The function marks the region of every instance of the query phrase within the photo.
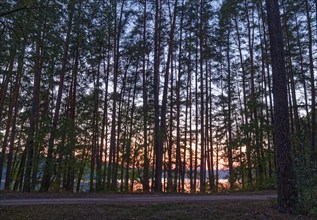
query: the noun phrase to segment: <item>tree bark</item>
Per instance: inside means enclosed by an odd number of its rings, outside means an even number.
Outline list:
[[[289,125],[289,115],[287,97],[286,75],[284,55],[284,48],[279,9],[279,5],[277,0],[266,0],[267,5],[268,23],[270,40],[271,60],[272,64],[273,80],[274,113],[274,127],[275,131],[274,135],[276,151],[276,159],[277,163],[276,172],[277,178],[278,208],[280,212],[289,213],[296,207],[297,199],[297,194],[295,176],[292,157],[291,154],[291,149]]]
[[[144,149],[144,168],[143,187],[143,191],[148,193],[149,189],[149,171],[148,150],[148,127],[147,129],[148,123],[148,90],[147,86],[148,80],[147,81],[146,63],[147,43],[146,39],[147,27],[146,29],[147,23],[147,0],[144,0],[143,23],[143,48],[142,71],[143,95],[143,118],[144,116],[143,125],[143,133],[144,137],[143,141]]]
[[[155,110],[154,117],[154,139],[155,161],[155,177],[154,190],[160,192],[162,191],[162,179],[161,181],[162,173],[162,168],[163,150],[162,145],[163,147],[163,136],[160,125],[160,115],[159,104],[160,82],[160,29],[159,31],[161,21],[160,20],[160,9],[161,1],[157,0],[155,2],[155,18],[154,47],[154,106]]]
[[[317,128],[316,109],[316,96],[315,81],[314,70],[313,49],[313,37],[312,26],[311,17],[309,12],[310,6],[308,0],[305,0],[305,5],[307,21],[308,36],[308,40],[309,60],[309,70],[310,74],[311,94],[311,161],[317,161]]]

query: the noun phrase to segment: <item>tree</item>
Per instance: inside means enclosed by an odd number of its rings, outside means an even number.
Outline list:
[[[67,28],[67,34],[65,43],[64,48],[62,63],[62,67],[60,75],[60,79],[59,83],[57,100],[56,101],[56,105],[51,129],[47,156],[45,163],[44,173],[43,176],[41,186],[41,191],[48,191],[49,188],[51,183],[51,179],[53,168],[53,160],[54,142],[56,137],[58,121],[60,116],[60,110],[61,106],[64,83],[68,58],[68,52],[70,44],[71,33],[72,29],[74,12],[75,8],[76,1],[74,0],[70,0],[68,8],[69,10],[69,14]]]
[[[145,192],[149,191],[149,171],[148,150],[148,105],[148,94],[147,81],[146,58],[146,54],[148,49],[147,46],[146,36],[147,30],[146,28],[147,24],[147,2],[146,0],[144,1],[143,10],[143,32],[142,63],[142,85],[143,91],[142,89],[143,97],[143,112],[144,116],[143,125],[143,132],[144,138],[143,142],[144,148],[144,173],[143,184],[144,190]]]
[[[160,32],[159,34],[160,26],[160,7],[161,1],[157,0],[155,2],[155,21],[154,44],[154,96],[155,118],[154,120],[155,124],[154,142],[155,154],[155,186],[154,184],[155,191],[162,191],[162,185],[161,181],[162,173],[162,166],[163,150],[162,148],[163,144],[163,140],[162,133],[160,128],[160,124],[159,97],[159,85],[160,79],[159,81],[160,69]]]
[[[295,208],[297,201],[297,194],[294,169],[291,152],[291,147],[289,125],[289,119],[287,95],[286,75],[284,55],[283,38],[280,18],[279,5],[277,0],[267,0],[266,2],[267,6],[268,22],[270,41],[271,60],[272,64],[273,84],[274,112],[274,128],[275,132],[274,135],[276,151],[276,160],[277,164],[276,171],[277,178],[278,208],[280,212],[287,213],[291,212]]]

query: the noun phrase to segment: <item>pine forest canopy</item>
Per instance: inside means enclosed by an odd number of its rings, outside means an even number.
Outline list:
[[[88,184],[90,191],[116,191],[219,192],[227,188],[219,179],[218,174],[222,169],[228,170],[228,185],[230,190],[247,189],[272,189],[276,187],[276,165],[274,131],[274,102],[269,30],[266,3],[259,0],[192,1],[188,0],[97,0],[93,1],[73,0],[24,0],[20,1],[6,0],[0,2],[0,142],[1,146],[0,163],[0,189],[16,191],[80,191]],[[285,0],[280,2],[281,23],[284,47],[291,148],[298,184],[306,185],[302,177],[312,176],[317,156],[316,82],[317,62],[317,2],[313,0]]]

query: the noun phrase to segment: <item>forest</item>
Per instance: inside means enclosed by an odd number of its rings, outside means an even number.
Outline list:
[[[276,145],[274,121],[285,114],[274,115],[272,64],[268,20],[265,1],[253,0],[192,1],[188,0],[55,0],[5,0],[0,3],[0,188],[7,191],[57,191],[78,192],[82,191],[133,192],[204,192],[213,193],[226,191],[276,189]],[[316,108],[317,38],[317,0],[281,0],[279,4],[285,61],[287,100],[286,116],[289,123],[290,141],[291,145],[290,153],[293,161],[299,200],[306,204],[317,204],[317,116]],[[222,172],[228,173],[225,181],[218,175]]]

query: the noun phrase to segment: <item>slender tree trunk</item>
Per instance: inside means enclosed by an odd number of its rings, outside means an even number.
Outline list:
[[[218,192],[219,182],[219,145],[217,142],[216,147],[216,192]]]
[[[168,159],[167,168],[168,166],[167,183],[167,191],[170,192],[174,190],[173,187],[172,169],[173,163],[173,158],[172,153],[174,144],[173,137],[173,109],[174,87],[174,76],[173,71],[171,71],[170,88],[170,110],[169,129],[169,139],[167,145]],[[175,173],[177,172],[175,168],[174,172],[174,176],[178,174]],[[177,179],[174,179],[176,183]]]
[[[75,51],[76,51],[75,58],[74,66],[72,72],[72,83],[71,88],[69,94],[69,103],[70,101],[69,114],[70,128],[68,132],[68,148],[69,148],[66,156],[68,157],[68,163],[66,169],[67,169],[66,186],[66,191],[72,192],[74,187],[75,171],[75,157],[74,153],[76,142],[75,124],[76,116],[76,108],[77,86],[77,80],[79,61],[79,52],[78,43],[77,43]]]
[[[231,70],[230,51],[230,29],[228,30],[227,45],[227,55],[226,53],[227,59],[227,65],[228,69],[227,70],[228,74],[227,78],[228,88],[228,138],[227,145],[228,150],[227,152],[228,156],[229,176],[230,189],[233,190],[234,186],[233,166],[233,159],[232,140],[232,118],[231,120],[232,112],[232,106],[231,108],[232,97],[231,84],[232,86],[231,80],[232,76],[231,75]]]
[[[204,81],[203,60],[203,51],[204,47],[203,40],[204,42],[203,26],[203,22],[202,18],[203,14],[203,9],[204,1],[202,0],[200,2],[200,12],[201,16],[200,21],[199,38],[200,46],[199,44],[200,52],[200,65],[200,100],[201,104],[200,109],[200,135],[201,141],[200,139],[201,146],[200,151],[200,192],[204,192],[206,191],[205,180],[205,168],[206,164],[205,157],[205,141],[204,112],[204,96],[205,92],[204,87]]]
[[[115,29],[114,42],[115,42],[114,49],[114,68],[113,87],[112,120],[111,125],[110,148],[109,160],[108,175],[108,186],[110,190],[115,191],[117,186],[116,177],[116,164],[117,162],[115,158],[116,158],[117,151],[116,146],[116,131],[117,109],[117,102],[119,97],[117,93],[118,79],[119,69],[119,65],[120,51],[119,53],[120,45],[120,37],[122,29],[122,23],[123,9],[125,2],[126,1],[122,1],[121,6],[119,18],[120,19],[115,21],[115,26],[114,31]],[[115,12],[117,8],[117,1],[115,1]]]
[[[155,177],[156,181],[156,191],[162,191],[162,185],[161,181],[162,175],[162,170],[163,148],[163,144],[165,139],[166,127],[166,117],[167,103],[168,83],[170,67],[172,62],[172,57],[174,41],[174,35],[176,20],[177,7],[178,0],[176,0],[175,3],[174,7],[173,20],[170,31],[169,36],[169,43],[168,50],[165,73],[164,77],[163,96],[162,100],[161,109],[160,131],[159,146],[156,150],[156,155],[157,153],[156,160],[156,170],[155,174],[157,175]]]
[[[7,69],[7,73],[8,74],[4,75],[3,83],[2,81],[0,92],[0,124],[2,121],[3,114],[3,109],[5,101],[5,96],[6,98],[8,86],[10,81],[14,66],[14,64],[16,53],[16,47],[14,44],[10,52],[10,60],[9,65]]]
[[[94,71],[93,75],[94,81],[94,91],[93,95],[94,99],[94,109],[92,123],[93,132],[92,137],[93,135],[92,141],[91,150],[90,173],[90,191],[93,192],[97,187],[100,188],[101,180],[99,177],[96,178],[100,180],[98,180],[95,187],[94,180],[96,179],[95,170],[98,158],[99,150],[98,145],[99,147],[99,125],[99,96],[99,92],[100,72],[100,65],[99,67],[98,65],[97,70],[92,70]],[[97,74],[94,72],[97,71]]]
[[[213,185],[211,179],[212,179],[211,159],[211,155],[210,151],[212,144],[210,133],[210,129],[211,125],[209,125],[210,112],[209,111],[210,105],[209,107],[210,101],[209,103],[210,99],[209,98],[211,94],[208,92],[210,92],[209,87],[209,79],[208,75],[209,69],[207,58],[206,60],[205,63],[206,68],[205,87],[206,94],[205,111],[206,116],[205,131],[205,139],[206,145],[205,143],[206,152],[205,156],[206,156],[207,167],[206,172],[208,171],[209,188],[211,192],[212,191]]]
[[[187,89],[186,108],[187,111],[189,105],[189,164],[189,170],[190,188],[190,192],[194,192],[193,172],[193,158],[192,139],[192,78],[191,73],[192,67],[191,58],[192,60],[191,51],[192,50],[191,43],[192,40],[191,33],[189,33],[189,40],[188,51],[187,72]],[[189,22],[191,25],[191,20]]]
[[[214,146],[213,131],[213,119],[212,114],[213,104],[212,99],[213,101],[212,94],[212,89],[211,82],[210,80],[209,93],[209,116],[210,124],[209,122],[210,130],[210,136],[209,134],[210,142],[209,157],[210,161],[210,165],[209,170],[210,168],[210,176],[209,174],[210,181],[209,179],[210,183],[211,191],[214,192],[215,190],[215,182],[214,165],[214,149],[213,144]],[[211,70],[211,67],[210,68]]]
[[[245,66],[243,61],[243,57],[242,50],[241,39],[237,19],[235,16],[235,26],[237,34],[240,63],[242,70],[242,85],[243,95],[244,115],[244,122],[247,127],[249,126],[249,120],[247,107],[247,103],[246,84],[246,73]],[[249,139],[250,139],[250,135],[248,131],[245,132],[245,133],[247,141],[246,146],[247,166],[248,167],[247,172],[248,180],[248,184],[252,184],[252,170],[251,151],[251,145]]]
[[[155,111],[154,116],[154,151],[156,156],[155,157],[155,183],[154,185],[155,191],[162,191],[161,175],[162,167],[162,149],[160,149],[161,145],[160,144],[161,135],[160,128],[160,122],[159,117],[160,113],[159,108],[160,78],[160,45],[159,32],[160,20],[159,22],[160,15],[159,17],[160,5],[161,1],[159,0],[155,0],[155,19],[154,46],[154,100],[154,107]]]
[[[316,95],[315,82],[314,69],[313,48],[313,40],[312,23],[309,9],[310,9],[309,1],[305,0],[305,5],[307,21],[308,36],[309,64],[310,79],[311,89],[311,161],[317,161],[317,128],[316,109]]]
[[[12,124],[10,140],[9,145],[9,150],[7,158],[6,178],[5,181],[5,190],[9,191],[12,180],[13,169],[12,168],[13,153],[14,149],[14,143],[16,135],[16,122],[18,114],[19,109],[18,104],[19,87],[20,85],[16,85],[18,86],[16,89],[15,87],[14,96],[14,100],[15,104]],[[20,84],[20,78],[18,83],[19,84]]]
[[[197,188],[197,178],[198,160],[198,118],[199,114],[198,105],[198,74],[195,74],[195,154],[194,158],[195,158],[194,177],[194,192],[196,192]],[[195,73],[198,73],[198,40],[196,39],[195,57]]]
[[[108,86],[109,82],[110,66],[110,48],[107,53],[107,68],[105,68],[106,63],[105,65],[104,63],[104,72],[106,72],[105,86],[106,84],[104,99],[104,109],[103,114],[101,140],[102,145],[106,145],[104,147],[104,151],[105,157],[104,155],[105,160],[104,163],[103,182],[103,186],[105,189],[107,174],[107,169],[108,145],[108,100]],[[108,40],[108,45],[110,45],[110,36]],[[110,157],[109,160],[110,162]]]
[[[132,108],[131,106],[130,121],[129,134],[126,152],[126,167],[125,186],[125,191],[128,191],[129,189],[129,175],[130,167],[131,159],[130,161],[131,153],[131,146],[133,131],[134,116],[135,108],[135,102],[137,86],[137,82],[138,76],[136,73],[138,73],[138,60],[137,62],[137,66],[135,71],[135,75],[133,87]]]
[[[12,125],[13,115],[13,105],[14,103],[13,96],[14,95],[10,94],[9,100],[10,104],[9,103],[8,117],[7,121],[4,135],[3,140],[3,142],[1,146],[0,169],[0,185],[1,187],[2,179],[2,173],[4,169],[5,157],[7,149],[8,144],[8,140],[10,131]],[[12,89],[10,89],[11,91],[12,91]]]
[[[21,192],[22,188],[23,180],[25,167],[26,155],[26,149],[24,149],[22,153],[22,154],[18,170],[17,176],[15,181],[13,190],[16,191],[20,190]]]
[[[262,1],[260,4],[261,20],[261,22],[263,30],[263,38],[264,44],[261,44],[262,56],[262,66],[263,70],[264,86],[265,94],[268,88],[268,95],[265,95],[265,100],[266,116],[269,122],[270,119],[272,124],[273,122],[273,111],[271,85],[270,69],[268,59],[268,50],[267,31],[265,22],[266,22],[265,14]],[[273,173],[272,160],[272,154],[274,157],[274,147],[272,150],[272,132],[268,131],[267,133],[268,139],[268,164],[269,178],[272,178]]]
[[[11,132],[9,146],[9,151],[7,157],[6,177],[5,182],[5,190],[10,190],[10,186],[12,179],[12,163],[14,147],[14,143],[16,135],[16,124],[19,108],[18,104],[19,104],[18,100],[19,96],[20,86],[23,69],[23,64],[25,47],[23,45],[22,53],[19,59],[18,68],[13,91],[13,97],[12,102],[14,110],[12,111],[13,115]],[[0,174],[0,181],[1,183],[1,178],[2,174]]]
[[[185,166],[183,167],[182,163],[181,152],[181,133],[180,129],[181,105],[181,93],[180,95],[181,90],[181,86],[182,68],[182,46],[183,40],[182,42],[183,28],[183,16],[184,12],[183,9],[181,11],[180,30],[179,48],[178,63],[178,77],[176,86],[177,100],[177,134],[176,147],[177,145],[176,152],[176,163],[178,166],[177,170],[178,170],[179,175],[182,180],[182,189],[184,189],[184,173],[183,169]],[[183,160],[186,161],[186,143],[185,141],[184,152],[184,156]],[[184,0],[182,2],[181,8],[182,7],[183,8],[184,1]],[[181,190],[179,186],[179,191]],[[181,183],[179,180],[179,184]],[[177,7],[177,6],[178,5],[174,6]]]
[[[103,146],[100,142],[99,144],[100,137],[99,136],[99,101],[99,94],[100,88],[99,90],[100,76],[101,64],[100,64],[99,63],[98,68],[97,81],[95,95],[95,110],[96,118],[95,131],[97,135],[96,147],[96,191],[101,191],[102,189],[102,162]],[[101,46],[100,50],[101,52],[103,48]],[[98,61],[101,63],[101,57],[100,60]],[[100,53],[100,58],[101,56],[101,54]]]
[[[31,188],[31,175],[33,159],[35,139],[35,135],[37,131],[37,124],[39,116],[39,111],[38,111],[40,103],[40,89],[41,73],[43,61],[42,60],[42,49],[43,45],[42,36],[41,30],[40,29],[38,39],[36,45],[35,61],[34,72],[33,92],[31,112],[30,123],[30,127],[26,145],[27,152],[26,165],[24,183],[23,191],[26,192],[30,192]],[[40,27],[41,29],[41,23],[40,25],[39,29]]]
[[[306,71],[304,65],[304,60],[303,53],[304,55],[303,46],[301,42],[301,34],[298,27],[297,29],[296,27],[296,34],[297,44],[298,50],[300,71],[301,75],[300,76],[300,82],[301,82],[303,87],[305,108],[306,113],[307,121],[308,126],[311,127],[311,117],[309,112],[308,103],[307,85],[306,80]],[[299,22],[297,16],[296,17],[295,25],[298,26],[299,26]],[[311,129],[310,132],[311,134]],[[311,135],[310,133],[309,136]]]
[[[248,33],[248,46],[250,57],[250,71],[251,85],[250,101],[252,114],[251,115],[251,119],[253,119],[254,129],[254,144],[256,152],[256,185],[259,186],[262,181],[263,168],[261,162],[261,157],[260,150],[261,152],[261,147],[259,143],[260,142],[259,137],[259,121],[257,111],[257,95],[255,89],[255,81],[254,83],[255,77],[254,56],[254,21],[253,23],[254,17],[254,6],[252,6],[252,10],[251,19],[250,17],[247,0],[246,2],[245,0],[246,12],[247,19]]]
[[[76,192],[79,192],[80,191],[81,181],[84,173],[84,169],[86,165],[86,161],[88,160],[87,156],[88,157],[86,152],[86,148],[84,149],[83,150],[82,157],[81,162],[82,160],[82,163],[80,167],[78,175],[76,188]]]
[[[149,189],[149,170],[148,149],[148,99],[148,91],[147,87],[148,79],[147,81],[146,63],[147,43],[146,39],[147,27],[147,0],[144,0],[143,24],[143,51],[142,70],[143,90],[143,113],[144,117],[143,124],[143,131],[144,139],[143,137],[144,145],[144,170],[143,187],[143,191],[148,193]]]
[[[302,153],[302,144],[303,140],[301,140],[301,133],[299,117],[297,101],[295,82],[294,78],[294,74],[291,50],[290,39],[290,30],[285,20],[285,22],[284,26],[287,30],[283,33],[286,33],[286,42],[287,54],[285,64],[286,62],[286,68],[289,84],[289,93],[290,99],[289,97],[290,106],[292,106],[293,107],[289,109],[292,113],[290,115],[290,122],[294,124],[294,126],[291,126],[292,132],[295,136],[296,140],[294,148],[295,154],[293,155],[297,155],[302,160],[304,159]]]
[[[10,92],[9,108],[8,113],[8,117],[5,132],[3,139],[3,142],[1,147],[0,166],[0,186],[1,186],[3,167],[4,169],[5,156],[8,144],[8,140],[10,132],[10,128],[11,130],[11,135],[15,135],[13,131],[12,133],[13,128],[15,131],[15,125],[13,125],[13,122],[17,119],[14,119],[15,115],[14,113],[16,108],[17,108],[17,104],[19,91],[19,87],[20,79],[22,76],[24,61],[26,43],[25,39],[22,43],[21,47],[21,51],[18,57],[18,65],[16,74],[15,84],[12,88],[12,93]]]
[[[112,181],[112,187],[113,191],[117,191],[118,173],[120,154],[124,155],[125,153],[125,149],[123,146],[121,151],[120,147],[121,145],[121,138],[122,130],[123,106],[123,99],[126,95],[126,79],[128,68],[128,66],[124,74],[123,80],[123,84],[121,90],[119,94],[118,103],[117,129],[116,133],[117,139],[115,150],[116,148],[116,154],[113,155],[113,161],[117,161],[113,164]],[[121,159],[122,171],[123,172],[124,159],[122,155]],[[122,175],[121,184],[123,187],[123,173],[121,175]],[[122,135],[124,140],[124,138],[126,138],[127,137]],[[127,129],[127,128],[126,128],[125,133],[126,135]],[[130,90],[128,96],[129,97],[130,95]]]

